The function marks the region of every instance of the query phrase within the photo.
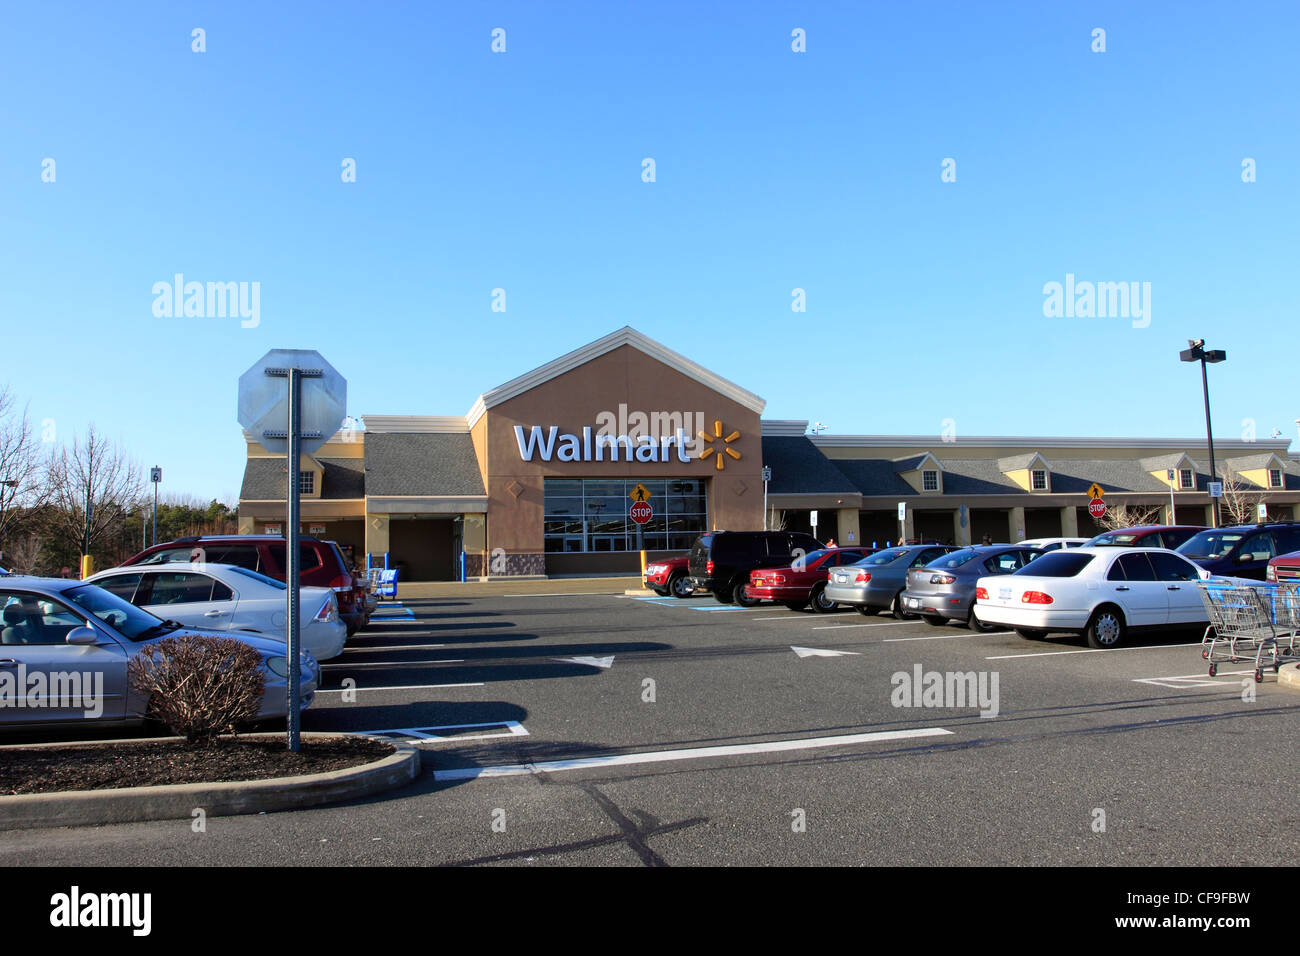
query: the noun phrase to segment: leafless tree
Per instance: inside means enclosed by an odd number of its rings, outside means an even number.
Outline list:
[[[1221,470],[1220,478],[1223,485],[1223,495],[1219,502],[1221,513],[1225,515],[1229,525],[1240,525],[1255,524],[1257,520],[1257,507],[1264,497],[1261,493],[1249,491],[1254,486],[1249,483],[1234,469],[1224,466]]]
[[[53,522],[60,536],[78,543],[82,554],[89,554],[99,544],[115,534],[124,518],[145,499],[143,471],[91,425],[84,440],[75,437],[71,449],[65,447],[52,454],[48,464],[48,500],[52,507]]]
[[[770,509],[767,518],[766,530],[785,530],[787,521],[785,510]]]
[[[1117,530],[1156,523],[1161,509],[1157,506],[1149,508],[1141,505],[1115,505],[1108,507],[1105,515],[1098,520],[1098,524],[1106,531]]]
[[[32,429],[27,409],[18,410],[14,397],[7,386],[0,386],[0,550],[16,534],[25,518],[28,506],[38,497],[43,470],[38,442]]]

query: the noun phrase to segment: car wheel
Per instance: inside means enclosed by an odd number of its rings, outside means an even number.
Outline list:
[[[938,627],[944,626],[948,623],[948,619],[939,616],[927,615],[923,617],[927,624]]]
[[[689,597],[693,593],[693,589],[689,585],[689,579],[685,573],[680,572],[670,577],[669,584],[669,590],[675,598],[679,598],[683,599]]]
[[[916,620],[916,615],[907,613],[903,610],[902,601],[902,589],[895,596],[891,605],[890,609],[894,617],[899,620]]]
[[[972,604],[968,614],[967,625],[972,631],[979,633],[987,633],[994,630],[995,626],[981,621],[977,615],[976,606]]]
[[[667,590],[656,587],[650,588],[658,595],[662,597],[666,597],[670,594]]]
[[[1021,628],[1016,628],[1015,633],[1024,639],[1029,640],[1040,640],[1045,638],[1047,632],[1040,630]]]
[[[1089,646],[1096,649],[1113,648],[1122,643],[1125,635],[1126,627],[1122,612],[1114,605],[1103,605],[1094,613],[1087,626],[1086,634]]]
[[[810,595],[810,603],[813,610],[819,613],[828,613],[834,611],[838,606],[836,602],[832,601],[825,597],[825,584],[817,584],[813,589]]]
[[[721,604],[729,604],[733,603],[730,593],[722,590],[714,590],[712,593],[716,600]]]
[[[789,601],[784,602],[786,607],[793,611],[801,611],[808,605],[808,601]]]
[[[734,603],[742,607],[753,607],[759,604],[759,601],[748,597],[744,594],[744,590],[748,583],[742,580],[733,587],[732,596]]]

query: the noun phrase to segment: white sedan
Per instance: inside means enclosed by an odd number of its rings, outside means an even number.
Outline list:
[[[275,640],[287,641],[287,584],[243,567],[209,563],[171,563],[158,566],[125,566],[104,571],[85,579],[158,617],[192,627],[256,633]],[[328,587],[300,587],[299,598],[302,648],[319,661],[340,655],[347,637],[346,624],[339,617],[336,595]]]
[[[1110,648],[1121,644],[1130,629],[1206,626],[1208,619],[1197,583],[1211,574],[1170,550],[1151,548],[1114,548],[1080,547],[1045,554],[1011,575],[984,577],[977,582],[976,597],[980,621],[1011,627],[1023,638],[1038,639],[1050,632],[1069,632],[1085,634],[1092,648]]]

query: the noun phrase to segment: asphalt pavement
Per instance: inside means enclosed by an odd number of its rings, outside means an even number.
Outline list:
[[[325,671],[323,690],[303,719],[303,729],[384,732],[417,740],[424,754],[424,775],[411,786],[362,803],[254,816],[210,818],[200,834],[186,821],[0,833],[0,865],[265,865],[412,864],[547,865],[1267,865],[1295,862],[1299,772],[1290,753],[1300,698],[1269,675],[1256,685],[1250,664],[1225,665],[1210,679],[1194,632],[1155,632],[1114,650],[1094,651],[1074,636],[1029,642],[1008,631],[985,634],[847,611],[825,615],[768,605],[743,610],[706,598],[650,600],[602,593],[406,599],[386,607]]]

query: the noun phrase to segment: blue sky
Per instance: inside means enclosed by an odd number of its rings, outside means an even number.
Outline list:
[[[0,308],[8,361],[1,379],[65,440],[92,421],[142,463],[163,465],[166,491],[235,500],[244,456],[235,407],[237,376],[270,348],[317,348],[348,378],[350,413],[463,414],[480,393],[626,323],[766,398],[766,417],[823,420],[833,433],[935,433],[952,417],[959,434],[1204,437],[1199,374],[1176,357],[1191,336],[1230,353],[1210,376],[1216,437],[1240,438],[1243,418],[1294,437],[1300,151],[1296,4],[1098,3],[737,3],[90,4],[9,4],[0,15]],[[152,286],[180,272],[190,281],[260,282],[260,325],[243,329],[238,318],[156,318]],[[1045,318],[1043,285],[1076,280],[1151,283],[1150,325],[1136,329],[1128,318]],[[806,289],[807,312],[791,312],[791,289]],[[791,52],[792,29],[806,30],[807,53]],[[343,158],[356,159],[356,183],[340,181]],[[492,289],[506,289],[507,312],[492,312]],[[193,28],[206,30],[206,53],[191,52]],[[940,182],[943,159],[956,160],[956,182]],[[642,158],[656,160],[656,182],[642,182]],[[1257,182],[1242,183],[1244,158],[1256,160]],[[55,159],[56,182],[41,182],[43,159]],[[506,53],[491,52],[496,27],[506,30]],[[1106,52],[1091,51],[1096,27],[1106,30]]]

